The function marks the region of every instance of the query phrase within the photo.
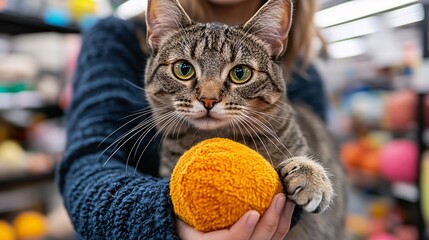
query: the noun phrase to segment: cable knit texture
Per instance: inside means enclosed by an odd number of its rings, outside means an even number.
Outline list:
[[[145,170],[134,172],[135,163],[130,161],[127,168],[125,161],[129,156],[129,151],[137,138],[122,146],[115,152],[114,144],[118,138],[144,119],[131,114],[148,106],[141,88],[145,57],[139,47],[132,24],[116,19],[111,18],[102,21],[93,28],[84,33],[83,44],[73,85],[74,93],[72,104],[66,117],[68,140],[64,158],[58,170],[58,178],[60,189],[64,197],[66,207],[78,233],[85,239],[178,239],[174,229],[174,216],[169,196],[169,180],[156,178],[158,165],[158,139],[152,143],[141,158],[138,168]],[[140,145],[145,147],[151,138],[146,138]],[[129,121],[130,122],[115,132],[120,127]]]
[[[74,93],[72,103],[66,115],[67,134],[67,144],[63,159],[57,170],[57,179],[60,190],[64,198],[64,202],[76,230],[84,239],[178,239],[175,230],[175,218],[169,194],[169,179],[158,179],[159,158],[158,154],[159,138],[155,138],[150,142],[156,131],[152,131],[140,143],[136,156],[132,150],[135,142],[139,141],[139,133],[127,135],[126,139],[130,139],[127,143],[115,140],[146,119],[134,114],[148,106],[143,90],[143,72],[145,64],[145,57],[141,51],[136,38],[133,24],[113,17],[101,21],[95,26],[84,33],[83,42],[73,83]],[[319,85],[312,85],[307,81],[301,91],[297,90],[291,95],[295,99],[308,99],[306,92],[320,92],[312,98],[312,103],[322,96]],[[142,156],[143,147],[149,145]],[[316,80],[321,81],[316,73]],[[311,86],[318,88],[313,90]]]

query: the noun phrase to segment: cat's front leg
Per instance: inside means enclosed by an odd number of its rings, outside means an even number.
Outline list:
[[[286,193],[287,197],[298,205],[303,207],[307,211],[313,213],[318,213],[324,211],[329,205],[332,200],[334,193],[332,185],[327,172],[319,163],[306,156],[300,156],[296,157],[290,158],[278,165],[278,171],[286,189]]]

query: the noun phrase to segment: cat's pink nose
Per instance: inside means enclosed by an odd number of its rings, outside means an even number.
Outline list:
[[[204,107],[208,110],[212,109],[213,108],[215,104],[219,102],[219,100],[211,98],[200,98],[198,99],[202,104],[203,102]]]

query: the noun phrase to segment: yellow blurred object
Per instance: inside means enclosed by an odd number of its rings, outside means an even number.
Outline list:
[[[47,227],[46,220],[43,215],[37,212],[32,211],[28,211],[19,214],[14,220],[13,222],[18,238],[26,239],[27,238],[41,238],[45,236],[47,232]]]
[[[369,204],[368,208],[369,214],[372,218],[387,218],[390,211],[391,206],[390,202],[386,199],[380,199],[382,200],[375,201]]]
[[[382,145],[378,139],[373,135],[369,134],[368,134],[360,139],[361,143],[365,148],[370,149],[378,149]]]
[[[71,0],[69,4],[70,4],[70,11],[73,18],[74,19],[78,21],[86,15],[92,15],[96,13],[96,10],[97,6],[94,0]]]
[[[23,157],[24,151],[22,147],[15,141],[9,140],[7,140],[0,144],[0,159],[3,159],[12,161],[21,157]]]
[[[3,141],[5,142],[0,143],[0,172],[8,172],[16,170],[22,170],[25,166],[25,153],[23,149],[17,142],[10,140]]]
[[[369,230],[369,219],[363,216],[351,214],[347,216],[346,221],[346,226],[350,233],[359,237],[364,237],[368,236]]]
[[[14,230],[12,226],[8,223],[2,220],[0,220],[0,239],[3,240],[15,240],[16,238]]]

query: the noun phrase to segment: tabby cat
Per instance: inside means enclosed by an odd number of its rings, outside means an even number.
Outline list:
[[[305,210],[300,222],[288,233],[288,239],[296,239],[341,240],[346,238],[344,227],[345,203],[344,176],[332,143],[323,125],[316,116],[302,106],[294,106],[286,98],[286,84],[279,59],[285,51],[291,25],[292,5],[290,0],[268,0],[251,19],[243,25],[231,27],[220,23],[200,23],[192,21],[176,0],[150,0],[146,14],[147,32],[147,42],[151,51],[151,56],[147,63],[145,77],[145,90],[159,131],[163,133],[161,156],[161,174],[166,177],[170,174],[180,156],[187,150],[201,141],[210,138],[219,137],[228,138],[243,143],[257,151],[273,164],[278,171],[284,184],[287,197]]]

